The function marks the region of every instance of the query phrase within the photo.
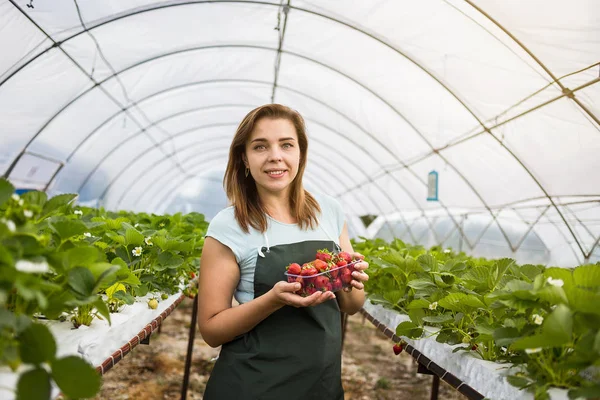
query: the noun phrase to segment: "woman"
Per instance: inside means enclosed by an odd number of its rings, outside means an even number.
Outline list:
[[[359,254],[353,252],[342,210],[337,201],[326,195],[312,195],[303,189],[302,178],[306,164],[308,143],[303,118],[295,111],[282,105],[270,104],[253,109],[241,122],[231,144],[224,184],[231,206],[221,211],[210,223],[203,248],[199,280],[198,324],[204,340],[212,347],[223,346],[207,385],[204,400],[273,399],[320,399],[338,400],[344,397],[341,379],[341,331],[340,312],[355,314],[364,304],[363,282],[369,277],[363,272],[369,265],[363,261],[356,264],[350,291],[318,292],[306,297],[295,294],[301,284],[284,282],[285,267],[291,263],[304,263],[314,260],[317,250],[326,248],[332,251],[341,249],[361,258]],[[232,295],[241,305],[232,307]]]

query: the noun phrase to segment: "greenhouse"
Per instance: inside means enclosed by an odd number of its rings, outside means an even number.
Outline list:
[[[347,1],[318,0],[244,1],[171,1],[9,0],[0,2],[0,363],[0,399],[100,398],[100,377],[141,343],[148,342],[172,311],[189,301],[185,319],[192,318],[181,399],[186,396],[195,335],[199,263],[209,222],[230,204],[224,185],[233,137],[248,112],[266,104],[284,104],[304,118],[309,143],[303,181],[307,192],[330,195],[343,209],[349,239],[368,264],[364,306],[358,311],[390,345],[399,344],[431,378],[425,385],[436,395],[440,379],[458,398],[523,399],[600,398],[600,57],[600,1],[507,0]],[[394,397],[353,397],[345,380],[346,399]],[[79,368],[81,386],[68,377]],[[344,336],[348,318],[342,311]]]

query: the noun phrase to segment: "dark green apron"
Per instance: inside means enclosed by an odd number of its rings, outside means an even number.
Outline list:
[[[272,314],[250,331],[223,345],[206,387],[204,400],[343,400],[344,396],[341,380],[341,322],[337,300],[333,299],[313,307],[297,308],[286,305]],[[294,262],[303,263],[315,260],[316,250],[326,248],[333,249],[336,244],[331,241],[308,241],[293,244],[279,245],[261,249],[265,257],[258,256],[254,275],[254,298],[261,296],[270,290],[276,282],[284,280],[285,267]]]

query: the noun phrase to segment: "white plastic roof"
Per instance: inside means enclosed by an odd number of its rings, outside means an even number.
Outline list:
[[[241,118],[253,107],[271,102],[289,105],[305,115],[310,138],[309,163],[306,173],[307,187],[329,191],[344,204],[353,234],[367,234],[358,216],[369,214],[380,216],[371,230],[401,221],[410,239],[420,240],[415,224],[424,226],[433,242],[445,244],[457,234],[473,253],[486,233],[496,229],[507,255],[519,255],[520,246],[533,236],[544,247],[545,261],[565,266],[600,259],[600,2],[596,0],[490,0],[336,1],[332,0],[238,1],[0,0],[0,171],[17,186],[42,189],[50,193],[79,192],[81,201],[117,209],[164,212],[195,181],[212,182],[219,188],[232,135]],[[427,173],[439,171],[439,201],[427,201]],[[473,233],[464,224],[465,218],[483,215],[489,222]],[[443,219],[450,223],[439,233],[435,225]]]

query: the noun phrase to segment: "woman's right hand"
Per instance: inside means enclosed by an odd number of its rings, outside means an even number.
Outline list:
[[[275,302],[281,305],[289,305],[297,308],[304,307],[314,306],[335,298],[334,292],[328,291],[324,292],[318,291],[306,297],[303,297],[295,293],[297,291],[301,289],[300,283],[294,282],[295,283],[290,283],[283,281],[279,281],[273,287],[270,292]]]

